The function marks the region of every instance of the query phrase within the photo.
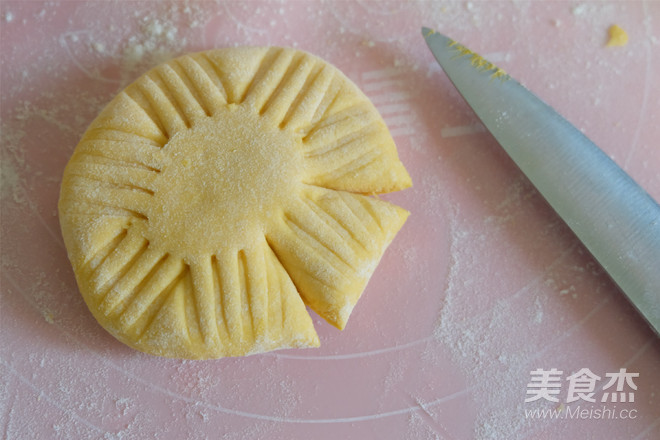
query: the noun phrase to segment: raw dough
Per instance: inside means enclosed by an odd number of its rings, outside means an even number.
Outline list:
[[[617,25],[615,24],[609,27],[608,32],[609,37],[608,39],[607,46],[620,46],[618,47],[625,46],[628,42],[628,36],[625,30]]]
[[[152,69],[120,93],[93,122],[76,148],[63,176],[59,207],[63,236],[82,296],[98,322],[119,340],[136,349],[156,355],[181,358],[212,358],[243,355],[290,347],[315,347],[320,343],[304,304],[342,330],[384,251],[406,219],[409,212],[367,195],[404,189],[412,184],[409,176],[399,160],[393,140],[374,106],[341,72],[319,58],[297,50],[270,47],[221,49],[184,56]]]

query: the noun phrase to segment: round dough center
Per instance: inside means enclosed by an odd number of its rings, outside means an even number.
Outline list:
[[[157,180],[153,200],[148,209],[147,236],[152,244],[183,258],[199,255],[211,255],[228,246],[243,248],[253,240],[254,234],[263,233],[265,221],[275,215],[279,215],[301,180],[302,166],[301,140],[290,133],[275,126],[248,106],[230,104],[222,111],[173,136],[163,148],[166,157],[165,164]]]

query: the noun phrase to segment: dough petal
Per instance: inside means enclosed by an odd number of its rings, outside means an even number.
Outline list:
[[[408,212],[392,204],[362,195],[307,186],[303,192],[299,202],[283,215],[267,235],[269,243],[289,274],[305,302],[316,312],[334,326],[343,330],[353,309],[384,252],[408,216]]]

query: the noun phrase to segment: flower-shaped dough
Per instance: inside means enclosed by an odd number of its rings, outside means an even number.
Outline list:
[[[411,181],[399,158],[384,122],[368,99],[338,69],[305,52],[280,48],[229,48],[187,55],[154,68],[121,92],[95,119],[76,148],[64,174],[59,205],[61,228],[81,293],[97,321],[119,340],[141,351],[166,357],[209,358],[244,355],[282,348],[320,345],[305,303],[334,326],[342,329],[383,253],[408,216],[407,211],[368,195],[410,187]]]

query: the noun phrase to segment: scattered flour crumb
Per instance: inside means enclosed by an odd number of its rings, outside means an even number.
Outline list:
[[[583,3],[572,8],[572,14],[576,16],[584,15],[587,10],[587,5]]]
[[[54,323],[54,316],[52,311],[48,310],[44,310],[43,312],[42,310],[42,314],[44,318],[44,319],[47,323],[52,324]]]
[[[106,49],[105,45],[103,43],[97,42],[93,42],[91,45],[92,49],[96,52],[101,54],[105,53]]]

